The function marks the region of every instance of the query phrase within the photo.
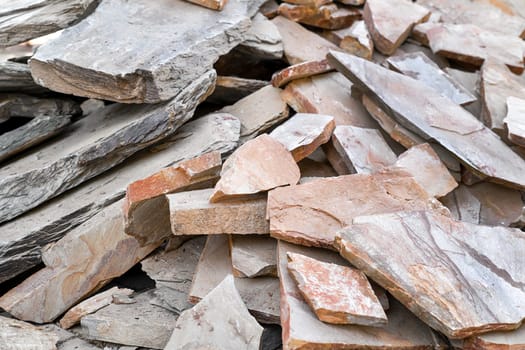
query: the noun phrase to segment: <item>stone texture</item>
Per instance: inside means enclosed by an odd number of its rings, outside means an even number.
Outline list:
[[[525,161],[515,153],[493,133],[469,113],[449,100],[443,97],[433,89],[418,81],[386,69],[357,57],[335,52],[329,55],[330,62],[343,72],[358,85],[361,90],[366,91],[367,95],[388,109],[391,115],[399,122],[426,139],[433,139],[453,154],[466,166],[489,180],[518,188],[525,188],[525,180],[522,175],[525,171]],[[418,98],[411,98],[412,91],[418,91]]]
[[[449,217],[432,212],[414,211],[362,217],[356,218],[351,226],[339,232],[335,242],[341,254],[370,278],[382,286],[430,326],[451,338],[463,338],[491,331],[516,329],[525,316],[523,312],[524,294],[524,278],[520,263],[525,245],[525,234],[517,229],[483,226],[455,221]]]
[[[387,318],[379,301],[365,275],[356,269],[346,266],[322,262],[300,254],[288,253],[288,270],[295,281],[302,296],[321,321],[334,324],[358,324],[368,326],[380,326],[387,324]]]
[[[270,84],[268,81],[253,79],[249,79],[232,76],[219,76],[218,75],[214,92],[210,96],[206,101],[222,105],[228,105],[233,104],[245,97],[257,91]]]
[[[272,131],[270,136],[285,146],[288,151],[290,151],[295,161],[297,162],[305,158],[311,154],[321,145],[329,141],[335,126],[334,118],[326,115],[298,113]]]
[[[272,86],[266,86],[249,95],[232,105],[221,109],[221,112],[229,113],[239,119],[241,123],[241,138],[245,141],[252,139],[274,125],[287,118],[289,114],[289,109],[285,102],[281,99],[280,94],[281,90]]]
[[[164,350],[190,349],[236,349],[259,350],[263,329],[249,313],[235,286],[233,276],[229,275],[193,308],[182,313],[177,322],[173,333]]]
[[[210,199],[211,202],[217,202],[223,200],[254,194],[272,189],[276,187],[296,184],[299,180],[300,176],[300,172],[291,154],[282,144],[266,134],[264,134],[246,143],[237,149],[224,163],[220,178]]]
[[[214,191],[213,189],[205,189],[176,193],[167,195],[167,200],[169,204],[170,217],[172,233],[176,235],[228,234],[268,234],[268,224],[265,217],[266,199],[263,195],[247,199],[236,199],[215,203],[208,202],[210,197]]]
[[[282,40],[279,31],[275,25],[261,13],[257,13],[252,20],[252,25],[246,35],[246,38],[238,48],[241,51],[261,59],[281,59],[284,54],[284,50]]]
[[[134,296],[134,303],[128,304],[112,304],[92,314],[85,316],[81,321],[82,330],[88,339],[140,347],[159,349],[164,349],[175,326],[178,316],[174,313],[152,304],[155,290],[151,290]]]
[[[381,327],[371,327],[351,325],[335,325],[325,323],[319,320],[302,297],[298,288],[287,269],[287,253],[298,253],[320,261],[324,263],[347,264],[338,254],[323,249],[319,249],[302,247],[279,241],[278,252],[278,265],[281,287],[281,305],[283,336],[283,349],[417,349],[426,350],[444,348],[444,343],[433,331],[396,301],[392,300],[391,307],[387,312],[388,324]]]
[[[427,21],[431,13],[425,8],[408,0],[370,0],[365,3],[363,16],[368,30],[373,39],[375,48],[382,53],[386,55],[391,55],[405,40],[411,32],[414,25]]]
[[[47,91],[46,89],[36,84],[32,78],[29,66],[24,63],[7,61],[3,62],[0,62],[0,92],[11,92],[36,93],[42,93]]]
[[[226,277],[232,273],[232,262],[229,253],[228,235],[209,235],[206,244],[199,261],[190,292],[190,301],[195,303],[202,299],[211,291]],[[280,298],[279,287],[279,279],[272,277],[258,277],[254,278],[235,278],[235,285],[242,299],[253,316],[261,323],[280,324],[279,302]]]
[[[499,332],[492,332],[453,342],[458,348],[465,350],[518,350],[525,347],[525,327],[522,326],[515,330],[508,332],[503,331]]]
[[[232,262],[233,273],[235,277],[248,278],[252,278],[262,276],[270,276],[277,277],[276,262],[276,257],[277,241],[273,238],[266,236],[244,235],[246,236],[236,235],[230,235],[229,243],[230,245],[230,254]]]
[[[124,288],[113,287],[103,292],[97,294],[81,302],[72,308],[68,310],[60,320],[60,326],[65,329],[70,328],[80,322],[81,318],[102,308],[112,303],[114,295],[118,294],[121,295],[129,295],[133,293],[133,290]]]
[[[185,191],[213,186],[218,178],[222,162],[220,152],[212,152],[180,163],[176,166],[165,168],[158,172],[128,185],[124,202],[123,210],[125,222],[125,232],[129,235],[135,237],[142,246],[161,241],[171,236],[170,213],[168,203],[165,194]]]
[[[270,222],[270,233],[273,237],[291,242],[308,246],[316,246],[332,249],[335,233],[351,223],[356,216],[410,210],[438,209],[442,207],[425,192],[413,178],[403,172],[398,174],[390,173],[367,175],[361,174],[341,176],[333,178],[318,179],[304,184],[280,188],[270,191],[268,197],[268,215]]]
[[[326,159],[319,160],[309,159],[311,158],[306,158],[298,163],[301,173],[301,179],[307,178],[326,177],[332,177],[338,175],[334,168],[330,165]]]
[[[332,31],[325,31],[324,36],[337,45],[346,52],[370,60],[374,51],[374,46],[372,38],[367,29],[364,21],[355,21],[350,27]]]
[[[301,26],[301,25],[281,16],[278,16],[271,20],[277,27],[281,35],[284,47],[284,54],[289,63],[293,65],[308,61],[319,61],[324,59],[329,50],[333,49],[337,49],[337,46]]]
[[[516,98],[511,96],[507,98],[507,115],[503,121],[507,128],[508,132],[508,139],[515,144],[519,146],[525,147],[525,99]]]
[[[37,0],[22,0],[9,3],[5,3],[0,12],[0,47],[12,46],[59,30],[67,27],[79,21],[91,13],[94,8],[98,5],[99,0],[53,0],[49,1]]]
[[[336,127],[332,139],[333,145],[339,156],[351,173],[366,174],[370,174],[380,171],[393,164],[396,160],[396,155],[391,149],[378,130],[355,127],[346,125]]]
[[[103,1],[89,17],[89,21],[84,21],[64,31],[60,37],[41,46],[29,62],[33,78],[41,85],[58,92],[125,103],[154,103],[168,100],[179,94],[190,84],[212,68],[213,63],[221,56],[243,41],[250,26],[250,18],[261,4],[262,0],[251,1],[231,0],[222,12],[216,12],[182,1],[163,0],[152,3],[146,0],[129,2],[124,0]],[[113,26],[110,34],[107,28],[109,22]]]
[[[136,106],[113,104],[75,123],[65,135],[29,152],[23,157],[0,169],[0,222],[11,219],[105,171],[120,163],[136,152],[171,135],[186,121],[192,116],[195,108],[209,93],[215,78],[215,73],[211,71],[195,81],[172,100],[164,104],[153,106],[144,105]]]
[[[476,100],[472,103],[463,107],[466,109],[476,117],[476,118],[481,119],[481,109],[480,84],[481,80],[480,75],[480,71],[470,72],[465,71],[448,67],[444,68],[445,72],[451,76],[470,92],[471,95],[475,96]]]
[[[49,116],[62,116],[67,115],[72,116],[81,114],[81,110],[78,103],[68,98],[46,98],[38,97],[17,93],[12,93],[8,94],[0,94],[0,121],[9,119],[11,117],[26,117],[31,118]]]
[[[308,61],[293,65],[286,68],[280,71],[275,73],[272,77],[272,85],[276,87],[281,87],[293,80],[304,78],[328,72],[334,69],[329,65],[327,61],[323,59],[324,60],[318,61]]]
[[[81,224],[106,207],[124,196],[127,185],[162,168],[212,151],[229,152],[236,146],[239,139],[240,121],[222,115],[212,114],[186,124],[173,136],[157,148],[142,151],[128,159],[121,165],[71,190],[10,222],[0,225],[0,282],[3,282],[41,263],[41,247],[49,243],[57,241],[73,228]]]
[[[454,79],[439,68],[440,67],[424,54],[420,52],[411,53],[392,56],[386,60],[393,69],[410,77],[423,82],[454,102],[461,105],[465,105],[475,101],[476,97],[472,95]]]
[[[45,331],[28,323],[9,318],[0,315],[0,344],[4,350],[25,350],[29,349],[46,350],[57,350],[57,343],[59,339],[55,334]]]
[[[317,7],[311,5],[293,4],[282,3],[279,7],[279,14],[291,20],[307,25],[324,29],[340,29],[350,26],[353,22],[361,17],[360,12],[356,9],[340,7],[334,4],[328,4]]]
[[[0,298],[0,306],[19,319],[39,323],[51,322],[78,302],[96,291],[116,277],[121,275],[155,249],[159,244],[140,247],[135,239],[125,234],[121,209],[122,202],[116,202],[71,231],[59,241],[43,249],[42,259],[46,267],[32,275]]]
[[[185,0],[195,4],[196,4],[212,9],[220,11],[223,10],[224,6],[227,4],[228,0]]]

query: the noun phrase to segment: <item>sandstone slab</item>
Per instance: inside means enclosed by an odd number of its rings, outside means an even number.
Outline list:
[[[261,276],[270,276],[277,277],[276,262],[276,258],[277,240],[268,236],[242,235],[230,235],[229,241],[230,247],[230,254],[232,262],[233,273],[235,277],[249,278],[253,278]]]
[[[272,85],[276,87],[281,87],[293,80],[304,78],[328,72],[334,70],[325,59],[320,61],[308,61],[293,65],[286,68],[280,71],[275,73],[272,77]]]
[[[366,27],[365,22],[361,20],[353,23],[350,27],[331,31],[326,31],[323,35],[336,44],[347,53],[353,54],[366,59],[372,59],[372,55],[374,51],[374,44],[371,36]]]
[[[190,349],[236,349],[259,350],[263,329],[248,311],[236,288],[233,276],[229,275],[193,308],[182,313],[176,323],[175,328],[165,350]]]
[[[523,270],[518,267],[523,259],[521,252],[525,247],[525,234],[518,229],[484,226],[455,221],[449,217],[433,212],[416,211],[361,217],[354,220],[353,225],[341,231],[336,238],[336,244],[341,254],[370,278],[382,286],[426,323],[451,338],[463,338],[491,331],[512,330],[518,327],[525,316],[522,312],[525,292]]]
[[[279,8],[279,14],[293,21],[314,27],[325,29],[340,29],[350,26],[353,22],[361,17],[360,11],[350,8],[339,7],[335,4],[327,4],[317,7],[309,5],[293,4],[282,3]]]
[[[507,98],[507,115],[503,121],[507,128],[508,132],[508,139],[515,144],[519,146],[525,147],[525,99],[517,98],[511,96]]]
[[[0,343],[5,350],[24,350],[28,349],[49,350],[57,350],[57,344],[59,337],[52,333],[41,329],[28,323],[9,318],[0,315]]]

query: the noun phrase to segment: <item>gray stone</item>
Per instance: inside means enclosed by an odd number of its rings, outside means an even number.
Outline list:
[[[232,262],[233,272],[234,276],[239,277],[252,278],[262,276],[270,276],[277,277],[276,262],[276,256],[277,240],[269,236],[247,235],[230,235],[230,254]]]
[[[31,75],[30,69],[27,64],[8,61],[0,62],[0,92],[13,92],[36,93],[40,93],[49,91],[35,83]]]
[[[284,53],[283,49],[283,45],[280,33],[274,23],[272,22],[263,15],[258,13],[253,18],[251,27],[246,34],[246,38],[238,48],[242,52],[249,54],[261,59],[281,59]]]

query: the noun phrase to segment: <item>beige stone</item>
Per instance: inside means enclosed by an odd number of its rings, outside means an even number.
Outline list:
[[[195,4],[196,4],[212,9],[216,10],[221,11],[224,7],[227,4],[228,0],[185,0]]]
[[[276,256],[277,242],[274,238],[267,236],[243,235],[230,235],[229,241],[230,247],[230,254],[232,262],[233,273],[235,277],[252,278],[262,276],[268,276],[277,277],[276,264]]]
[[[508,130],[508,139],[515,144],[519,146],[525,147],[525,99],[516,98],[511,96],[507,98],[507,114],[504,120],[503,120]]]
[[[366,59],[372,59],[372,55],[374,50],[374,46],[373,41],[367,29],[364,21],[356,21],[349,27],[337,30],[329,31],[324,31],[324,36],[337,45],[346,52],[353,54]]]
[[[28,323],[9,318],[0,315],[0,344],[3,350],[26,350],[30,349],[45,350],[57,350],[57,344],[59,337],[51,332],[47,332],[40,328],[32,325]]]

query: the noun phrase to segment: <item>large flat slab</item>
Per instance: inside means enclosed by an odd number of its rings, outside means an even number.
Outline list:
[[[102,2],[88,19],[64,31],[60,37],[40,47],[30,62],[33,77],[40,84],[52,90],[75,95],[127,103],[154,103],[171,99],[182,91],[185,87],[210,69],[219,56],[225,54],[242,41],[251,24],[250,18],[261,4],[262,0],[251,1],[231,0],[223,11],[217,12],[182,1],[161,0],[153,3],[147,0],[129,2],[124,0],[110,0]]]
[[[351,226],[339,232],[336,241],[340,253],[354,265],[383,287],[429,325],[451,338],[463,338],[491,331],[516,329],[525,317],[524,307],[525,299],[525,276],[522,268],[524,260],[522,252],[525,247],[525,234],[517,229],[483,226],[460,222],[434,212],[414,211],[356,218]]]
[[[0,316],[0,344],[7,350],[22,350],[30,348],[41,350],[57,350],[57,344],[59,337],[51,332],[47,332],[31,324],[2,316]]]
[[[346,75],[363,91],[401,124],[410,130],[415,132],[426,140],[435,140],[454,155],[465,165],[488,180],[501,183],[521,189],[525,188],[525,180],[522,175],[525,171],[525,160],[511,150],[501,139],[482,124],[472,115],[458,105],[441,95],[433,89],[416,80],[388,70],[377,65],[357,57],[331,51],[329,58],[330,62]],[[413,91],[418,91],[417,99],[412,97]]]
[[[186,121],[192,116],[195,108],[209,93],[215,78],[215,71],[210,71],[195,81],[172,100],[164,104],[151,106],[146,105],[136,106],[114,104],[97,111],[72,125],[67,134],[27,153],[24,157],[6,165],[0,169],[0,222],[11,219],[68,190],[120,163],[134,153],[172,134]]]

